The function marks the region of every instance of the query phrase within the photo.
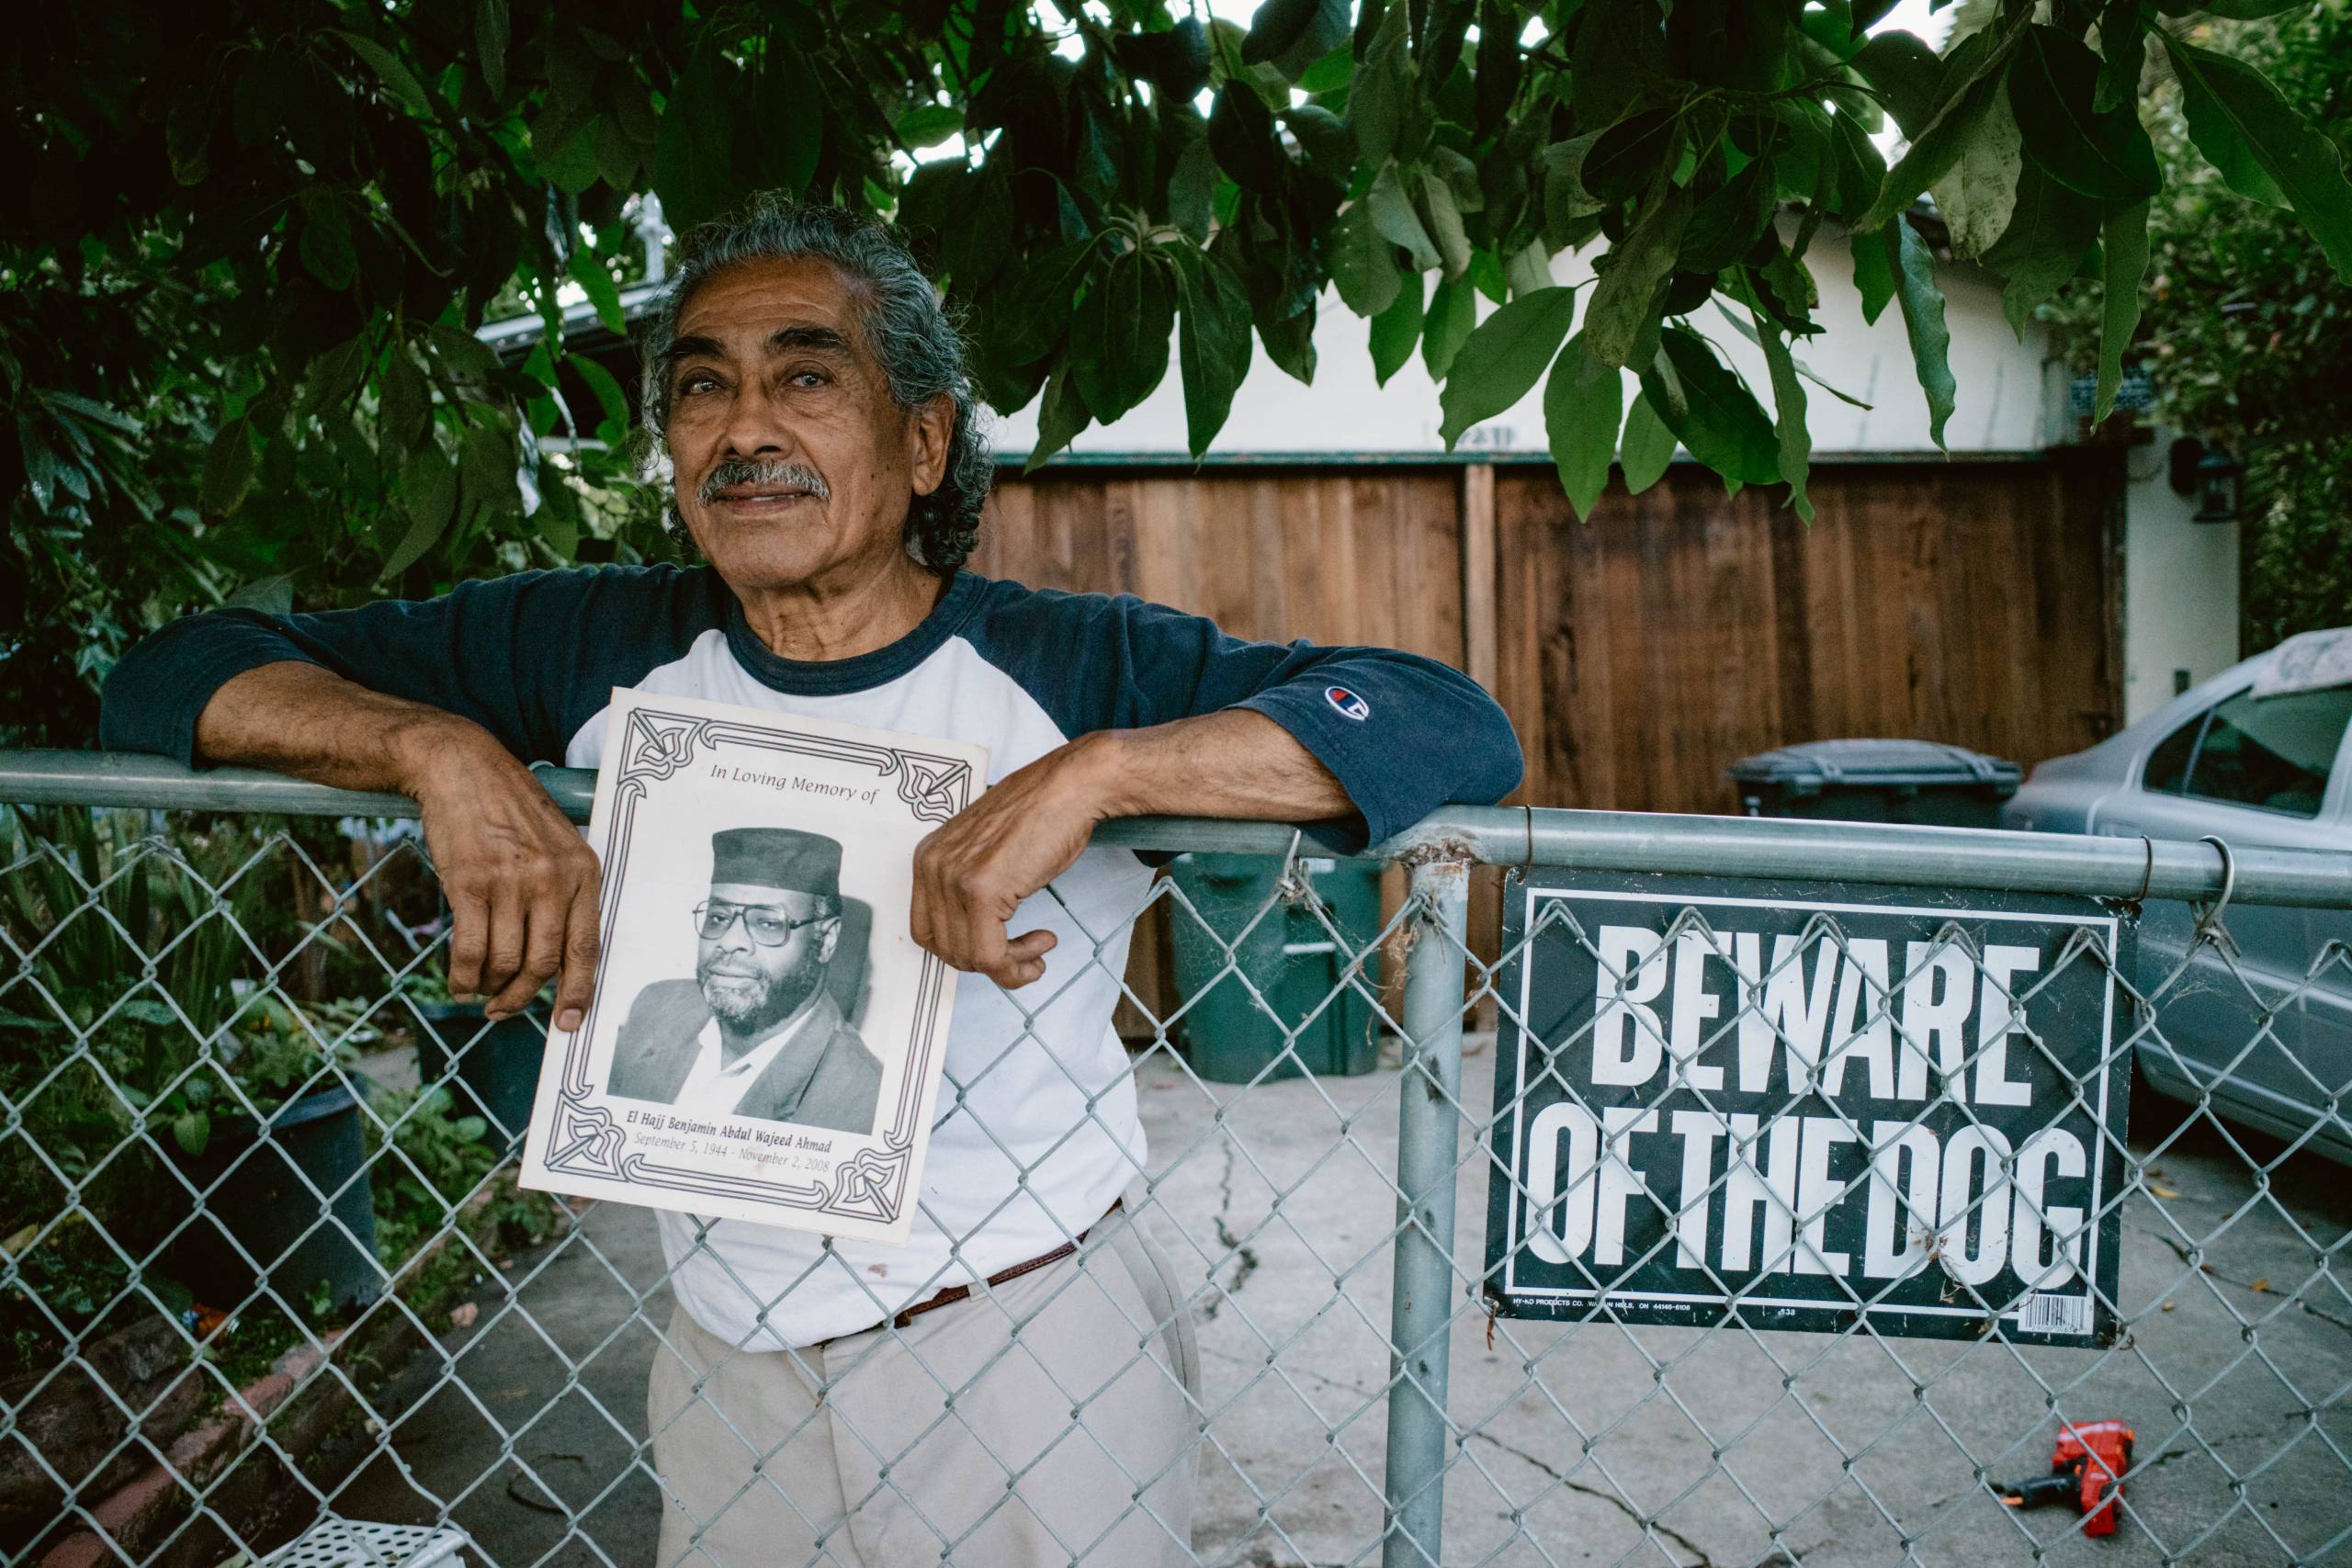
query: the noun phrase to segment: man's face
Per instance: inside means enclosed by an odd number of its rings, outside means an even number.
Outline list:
[[[746,885],[717,884],[709,890],[708,908],[728,913],[760,906],[782,911],[796,925],[779,946],[763,946],[753,936],[748,918],[736,918],[716,935],[700,939],[695,977],[713,1013],[738,1033],[757,1034],[791,1016],[821,985],[839,938],[840,919],[827,914],[826,902],[804,893]]]
[[[761,260],[729,266],[702,285],[686,303],[664,372],[670,399],[665,441],[673,462],[678,509],[697,545],[738,594],[799,587],[846,565],[855,574],[903,553],[903,529],[910,500],[936,490],[943,476],[955,409],[944,395],[918,412],[899,409],[860,327],[852,290],[830,264],[814,260]]]

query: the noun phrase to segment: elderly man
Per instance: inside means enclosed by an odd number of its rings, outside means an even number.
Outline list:
[[[699,942],[695,979],[654,982],[639,993],[619,1032],[608,1080],[611,1092],[708,1115],[766,1119],[861,1134],[873,1132],[882,1067],[824,988],[842,931],[839,842],[821,834],[780,829],[734,829],[714,834],[712,882],[708,897],[693,911]]]
[[[1517,784],[1521,761],[1507,720],[1476,685],[1434,661],[1381,649],[1238,642],[1202,619],[1135,600],[1035,591],[967,572],[989,472],[958,341],[930,284],[886,230],[847,212],[769,202],[694,236],[649,341],[647,418],[675,473],[674,517],[707,564],[528,573],[462,585],[443,599],[284,617],[220,610],[163,629],[125,658],[106,686],[105,743],[413,795],[454,914],[450,984],[510,1014],[555,977],[558,1024],[579,1021],[595,963],[596,863],[525,764],[598,761],[610,689],[628,685],[989,745],[989,789],[923,843],[914,868],[912,936],[962,972],[913,1235],[899,1248],[662,1213],[659,1224],[677,1298],[649,1393],[652,1456],[666,1494],[660,1560],[730,1565],[1187,1562],[1201,1406],[1182,1288],[1121,1201],[1147,1156],[1127,1057],[1112,1027],[1130,917],[1151,874],[1131,852],[1089,845],[1104,818],[1150,813],[1291,820],[1342,849],[1389,835],[1445,801],[1494,801]]]

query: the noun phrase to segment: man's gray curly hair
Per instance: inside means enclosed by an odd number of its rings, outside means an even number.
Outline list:
[[[962,335],[903,242],[882,221],[836,206],[797,203],[779,193],[761,196],[739,212],[696,228],[682,242],[680,270],[651,317],[645,354],[644,407],[648,429],[657,441],[664,437],[670,409],[667,361],[684,307],[699,288],[729,266],[752,261],[812,258],[829,262],[851,287],[865,343],[884,368],[894,401],[911,412],[944,393],[955,401],[955,422],[941,484],[929,495],[912,497],[905,523],[904,540],[910,556],[943,577],[957,570],[975,547],[992,469],[988,446],[980,431]],[[670,524],[682,535],[673,499]]]

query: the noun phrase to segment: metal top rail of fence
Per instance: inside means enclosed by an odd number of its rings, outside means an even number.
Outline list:
[[[1191,1437],[1180,1458],[1136,1461],[1109,1440],[1099,1518],[1046,1521],[1035,1562],[1253,1563],[2070,1562],[2120,1525],[2138,1559],[2315,1562],[2352,1541],[2352,1284],[2341,1267],[2352,1217],[2317,1149],[2346,1147],[2352,1010],[2352,855],[2118,838],[1513,807],[1449,807],[1357,858],[1404,868],[1391,912],[1351,920],[1279,824],[1140,818],[1104,824],[1098,845],[1266,858],[1283,868],[1227,907],[1173,873],[1095,947],[1159,920],[1176,955],[1173,989],[1125,988],[1129,1055],[1152,1153],[1127,1194],[1173,1260],[1168,1298],[1128,1367],[1179,1385]],[[853,1521],[814,1517],[771,1479],[701,1500],[659,1474],[655,1450],[694,1418],[640,1404],[683,1350],[644,1210],[527,1203],[502,1114],[460,1116],[496,1031],[417,1008],[409,991],[447,940],[415,908],[429,871],[415,838],[361,832],[346,861],[283,832],[201,863],[170,823],[251,815],[368,820],[414,817],[413,801],[130,755],[1,752],[0,972],[0,1562],[189,1565],[257,1554],[325,1516],[459,1529],[490,1562],[681,1561],[673,1543],[718,1543],[729,1509],[761,1510],[779,1561],[865,1562]],[[331,1179],[292,1157],[269,1202],[311,1220],[266,1241],[232,1223],[271,1137],[209,1163],[187,1153],[188,1086],[220,1068],[211,1123],[283,1121],[220,1065],[265,1033],[293,1045],[303,1090],[349,1101],[356,1164]],[[851,1373],[835,1415],[872,1462],[863,1506],[916,1518],[929,1556],[985,1559],[1032,1460],[1006,1462],[1005,1495],[963,1518],[892,1470],[915,1445],[866,1424]],[[1913,1053],[1943,1089],[1867,1122],[1831,1083],[1905,1081]],[[226,1232],[239,1300],[189,1293],[180,1264],[208,1224]],[[2231,1087],[2286,1072],[2304,1122],[2249,1134]],[[232,933],[213,1011],[188,1000],[190,931]],[[1512,873],[1501,937],[1471,938],[1471,866]],[[1263,1060],[1217,1077],[1210,1023],[1262,1023]],[[2117,1089],[2134,1063],[2179,1103],[2124,1132]],[[2078,1483],[2071,1509],[2004,1507],[1999,1484],[2058,1473]],[[2265,969],[2238,946],[2288,921],[2301,948],[2292,974]],[[1353,1029],[1387,1050],[1360,1079],[1314,1048]],[[2036,1323],[2055,1288],[2086,1239],[2081,1317]],[[127,1042],[179,1032],[193,1041],[153,1082]],[[552,799],[584,822],[595,775],[542,769]],[[1993,948],[1985,919],[2047,920],[2047,949]],[[750,1469],[794,1442],[718,1416]],[[2109,1023],[2072,1057],[2086,985],[2110,998]],[[57,807],[170,814],[90,834]],[[1786,1055],[1787,1090],[1744,1099],[1749,1065]],[[1742,981],[1712,997],[1681,966],[1696,954]],[[1997,1090],[2054,1083],[2027,1126]],[[942,1391],[976,1408],[1001,1357]],[[393,1093],[385,1043],[405,1038],[418,1054]],[[1901,1323],[1941,1309],[1965,1321],[1928,1339]],[[366,970],[345,998],[301,966]],[[1888,888],[1949,893],[1931,910],[1903,908]],[[1980,1005],[1966,1037],[1937,1008]],[[257,1363],[232,1347],[267,1318]],[[303,1270],[361,1272],[351,1292]]]

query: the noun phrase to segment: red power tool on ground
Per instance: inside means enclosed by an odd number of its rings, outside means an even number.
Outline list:
[[[2135,1435],[2121,1420],[2109,1419],[2061,1425],[2048,1475],[1999,1488],[2004,1504],[2014,1508],[2063,1500],[2070,1502],[2084,1517],[2082,1533],[2091,1536],[2109,1536],[2117,1531],[2124,1475],[2130,1468]]]

